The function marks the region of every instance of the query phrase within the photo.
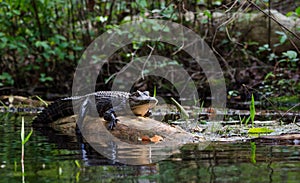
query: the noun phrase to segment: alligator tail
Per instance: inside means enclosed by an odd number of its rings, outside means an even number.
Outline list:
[[[57,100],[51,104],[40,113],[38,115],[33,121],[33,125],[40,124],[45,124],[50,123],[60,118],[72,115],[75,113],[73,111],[72,100],[60,99],[58,100]]]

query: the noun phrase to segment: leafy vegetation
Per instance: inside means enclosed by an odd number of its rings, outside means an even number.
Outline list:
[[[241,22],[247,22],[249,17],[261,13],[259,8],[264,9],[270,5],[266,0],[257,4],[246,4],[216,0],[210,1],[206,0],[196,1],[147,1],[143,0],[129,1],[116,0],[112,1],[62,1],[58,0],[50,1],[38,0],[34,1],[16,0],[9,1],[0,1],[0,65],[1,69],[0,78],[0,87],[7,87],[15,93],[25,90],[30,95],[53,93],[65,94],[70,92],[75,68],[82,53],[93,40],[103,33],[117,27],[123,23],[134,20],[157,19],[169,20],[180,23],[201,35],[212,48],[219,59],[226,79],[228,91],[231,98],[242,100],[251,100],[251,92],[256,91],[255,100],[264,100],[259,96],[272,97],[294,95],[300,90],[299,79],[299,49],[296,45],[282,51],[278,51],[281,47],[290,43],[293,35],[285,29],[277,30],[272,36],[276,38],[277,42],[262,43],[251,40],[246,40],[247,31],[238,29]],[[194,79],[202,99],[210,95],[209,87],[201,67],[195,65],[189,55],[183,52],[179,48],[160,42],[151,42],[146,38],[141,38],[142,42],[134,42],[120,50],[109,59],[114,62],[106,65],[99,75],[97,89],[109,89],[114,75],[128,62],[137,57],[153,54],[165,56],[172,59],[177,64],[181,64]],[[153,91],[153,87],[157,85],[157,92],[174,94],[174,88],[161,81],[160,86],[154,83],[157,79],[150,78],[153,86],[147,86],[149,91]],[[286,16],[295,20],[299,19],[300,4],[296,8],[287,10]],[[151,27],[145,25],[145,31],[150,31],[163,29],[154,23]],[[246,18],[238,19],[232,14],[240,15],[243,8],[243,14],[247,14]],[[128,32],[122,31],[118,34],[129,36]],[[250,92],[244,90],[243,85],[247,86]],[[270,3],[279,3],[276,0]]]
[[[250,128],[248,131],[249,134],[265,134],[274,132],[274,130],[271,130],[265,127],[260,127],[262,128]]]
[[[252,129],[254,126],[254,120],[256,112],[255,109],[255,102],[253,94],[252,93],[251,98],[250,111],[250,115],[247,119],[245,123],[247,125],[250,120],[251,120],[252,124]]]

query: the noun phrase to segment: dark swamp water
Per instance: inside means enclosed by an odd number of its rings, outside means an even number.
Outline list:
[[[24,173],[22,173],[21,154],[21,141],[20,137],[21,129],[21,117],[16,114],[8,113],[0,113],[0,173],[1,177],[0,182],[299,182],[300,178],[300,145],[281,145],[276,143],[242,142],[213,142],[204,148],[197,144],[188,144],[183,146],[179,151],[168,158],[162,161],[148,165],[133,166],[117,163],[105,158],[89,147],[89,145],[60,134],[53,135],[44,133],[34,129],[32,135],[29,140],[25,145],[24,168]],[[25,134],[30,133],[32,116],[25,116]]]

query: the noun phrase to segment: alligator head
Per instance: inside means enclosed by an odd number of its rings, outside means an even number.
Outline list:
[[[142,92],[137,90],[137,91],[130,94],[129,99],[129,104],[131,109],[134,114],[140,116],[144,116],[148,114],[149,110],[155,106],[157,104],[158,100],[154,97],[152,97],[150,96],[148,91],[146,91]]]

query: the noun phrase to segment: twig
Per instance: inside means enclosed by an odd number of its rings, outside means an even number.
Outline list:
[[[147,58],[144,63],[141,74],[141,77],[144,81],[144,71],[143,73],[145,66],[146,68],[146,65],[150,58],[152,54],[155,49],[155,45],[152,47],[149,45],[146,46],[149,47],[151,51],[150,52],[148,56],[147,57]]]
[[[300,106],[300,103],[297,104],[289,109],[284,113],[280,119],[280,120],[289,112],[293,109],[298,106]]]

